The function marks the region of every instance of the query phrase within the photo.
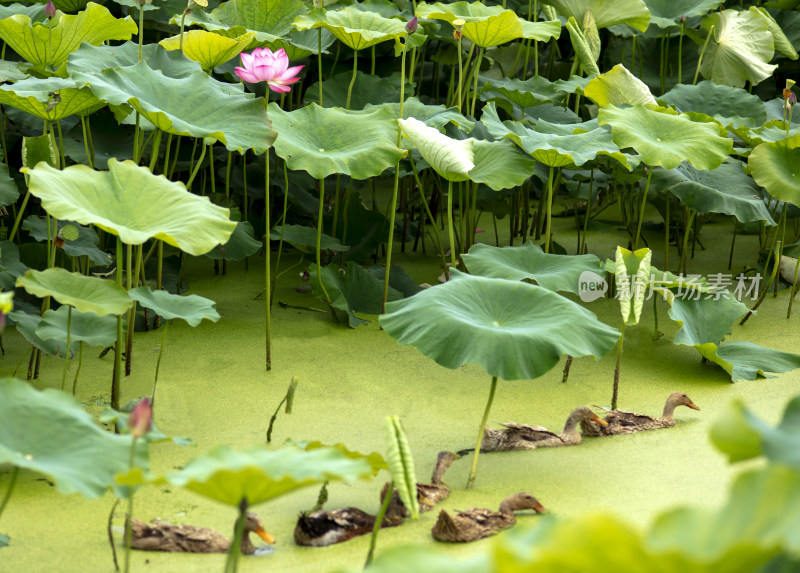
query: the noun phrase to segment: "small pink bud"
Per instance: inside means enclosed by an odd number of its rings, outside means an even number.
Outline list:
[[[792,106],[794,106],[797,102],[797,96],[792,91],[788,97],[786,101],[787,105]]]
[[[686,19],[686,17],[685,15],[681,15],[680,20],[681,23],[685,23]]]
[[[50,20],[54,17],[56,13],[56,9],[52,1],[53,0],[49,0],[46,5],[45,8],[45,14],[46,18]]]
[[[143,397],[130,414],[128,422],[129,430],[135,439],[140,438],[150,431],[152,424],[152,406],[148,397]]]
[[[413,34],[417,31],[418,25],[418,21],[417,17],[413,17],[410,21],[408,21],[405,27],[406,32],[409,34]]]

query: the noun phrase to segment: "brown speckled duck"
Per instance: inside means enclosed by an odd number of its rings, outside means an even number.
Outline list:
[[[432,529],[432,535],[437,541],[455,543],[470,542],[490,536],[502,530],[512,527],[516,522],[514,511],[530,509],[538,513],[544,512],[544,508],[534,496],[528,493],[521,492],[506,498],[501,504],[498,512],[482,508],[476,508],[458,513],[452,516],[444,510],[440,512],[436,523]]]
[[[429,511],[450,495],[450,488],[443,481],[444,475],[454,461],[461,456],[449,451],[441,451],[438,455],[433,470],[430,483],[416,483],[418,500],[421,512]],[[395,490],[389,503],[386,515],[403,518],[409,517],[410,513],[401,500],[397,491]],[[386,483],[383,488],[380,497],[382,502],[390,484]]]
[[[502,424],[505,428],[500,430],[485,428],[481,451],[503,451],[523,449],[534,449],[544,447],[555,447],[575,445],[581,443],[581,437],[578,427],[583,421],[593,421],[601,425],[606,425],[605,421],[601,419],[588,407],[583,406],[574,409],[568,417],[563,430],[561,434],[557,434],[539,426],[525,425],[513,423]]]
[[[132,536],[131,547],[135,549],[153,551],[199,553],[224,553],[228,551],[231,543],[226,537],[211,529],[185,525],[172,525],[158,522],[154,520],[149,524],[137,519],[131,519],[131,526]],[[252,554],[256,549],[250,539],[250,533],[255,533],[268,543],[275,543],[275,538],[266,531],[257,515],[253,513],[248,513],[241,548],[242,554]]]
[[[661,417],[654,418],[649,416],[617,410],[610,410],[605,419],[606,425],[602,426],[592,421],[581,422],[581,428],[585,436],[596,437],[632,433],[640,431],[653,430],[675,426],[674,411],[678,406],[686,406],[695,410],[700,410],[684,392],[672,392],[666,402]]]
[[[347,541],[355,537],[371,533],[377,517],[354,507],[330,510],[318,510],[308,513],[301,513],[294,530],[294,540],[297,545],[320,547]],[[381,527],[391,527],[403,523],[401,519],[393,517],[385,517]]]

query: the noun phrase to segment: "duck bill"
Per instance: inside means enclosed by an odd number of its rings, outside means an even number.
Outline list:
[[[259,526],[255,532],[264,542],[271,544],[275,544],[276,540],[270,533],[266,531],[263,527]]]
[[[535,506],[533,508],[534,511],[538,513],[544,513],[546,510],[542,504],[538,502],[537,502]]]
[[[603,426],[607,426],[608,424],[606,421],[599,417],[600,416],[595,415],[592,419],[591,421],[598,423]]]
[[[696,405],[692,402],[690,402],[686,405],[690,408],[694,410],[700,411],[701,409]]]

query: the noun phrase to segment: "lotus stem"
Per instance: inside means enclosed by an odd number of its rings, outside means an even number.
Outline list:
[[[671,222],[670,215],[670,193],[668,189],[665,194],[666,201],[665,216],[665,255],[664,270],[667,271],[669,270],[669,248],[670,226]]]
[[[484,49],[482,46],[479,51],[477,60],[475,66],[474,80],[473,89],[473,95],[470,114],[474,117],[475,115],[475,110],[477,95],[477,91],[480,68],[484,51]]]
[[[73,382],[72,391],[73,397],[76,393],[76,387],[78,379],[82,364],[83,340],[79,341],[78,364]]]
[[[125,573],[128,573],[130,569],[130,560],[132,536],[132,525],[131,521],[133,517],[133,504],[134,488],[129,486],[128,497],[128,513],[125,522],[125,550],[124,569]],[[133,435],[131,443],[131,447],[129,455],[129,469],[133,470],[135,461],[135,451],[137,438]]]
[[[548,175],[547,192],[546,217],[546,230],[544,252],[548,254],[551,242],[551,221],[552,213],[553,191],[553,181],[554,167],[550,166]]]
[[[619,383],[620,377],[621,359],[623,351],[624,336],[626,324],[622,323],[621,332],[619,340],[616,363],[615,367],[613,385],[611,405],[611,409],[617,409],[618,395]]]
[[[14,464],[11,474],[9,482],[8,487],[2,500],[0,503],[0,516],[1,516],[10,498],[12,492],[15,486],[16,482],[19,472],[19,467]]]
[[[239,515],[235,523],[234,534],[229,550],[225,568],[225,573],[235,573],[238,569],[238,562],[242,540],[244,535],[245,524],[247,517],[247,513],[248,503],[246,498],[242,498],[239,505]]]
[[[348,89],[346,100],[345,109],[348,110],[350,109],[351,97],[352,91],[356,78],[357,70],[357,66],[358,50],[354,50],[354,58],[352,75],[351,80],[349,84]]]
[[[424,192],[424,187],[420,181],[418,172],[415,165],[413,158],[409,155],[410,162],[414,176],[420,191],[420,197],[427,214],[431,222],[431,227],[433,231],[442,261],[442,268],[446,268],[446,261],[443,247],[436,222],[436,221],[431,211]]]
[[[323,282],[321,270],[321,237],[323,228],[324,198],[325,180],[324,177],[319,180],[320,184],[320,192],[317,229],[316,244],[316,257],[317,277],[318,283],[325,297],[327,303],[330,305],[331,301]]]
[[[455,253],[456,249],[456,245],[454,233],[453,210],[453,182],[448,179],[448,205],[447,209],[449,235],[451,259],[451,265],[454,269],[456,266],[456,257]],[[445,269],[446,276],[449,280],[449,270]]]
[[[798,257],[795,266],[794,279],[790,289],[789,303],[787,311],[787,319],[791,318],[790,317],[793,303],[793,301],[798,291],[798,271],[800,271],[800,257]]]
[[[94,168],[93,154],[90,151],[89,144],[87,136],[86,116],[82,115],[80,117],[81,122],[83,139],[85,151],[89,165],[93,170]]]
[[[114,540],[114,536],[112,530],[114,512],[120,500],[117,498],[111,508],[107,522],[107,534],[112,553],[112,555],[115,571],[119,571],[119,565],[117,560],[116,545]]]
[[[266,371],[271,370],[271,274],[270,223],[270,173],[269,148],[265,153],[265,225],[266,229],[265,244],[265,286],[266,290],[265,301],[265,311],[266,323],[265,327],[266,341]]]
[[[283,212],[281,222],[281,232],[279,242],[279,247],[276,262],[276,275],[273,280],[272,291],[272,295],[270,298],[270,307],[273,303],[274,293],[277,280],[281,275],[279,271],[286,223],[286,218],[288,207],[288,191],[289,187],[287,166],[285,161],[283,161],[284,181],[284,195]]]
[[[179,49],[182,55],[184,55],[183,50],[183,43],[184,33],[185,19],[188,12],[188,9],[182,13],[180,25],[179,44]],[[141,55],[140,58],[141,60]]]
[[[115,347],[114,364],[111,393],[111,407],[119,411],[120,399],[121,371],[121,359],[123,335],[122,319],[122,315],[117,315],[117,338]],[[121,239],[117,235],[116,240],[116,281],[118,286],[122,287],[122,270],[121,263],[123,256]]]
[[[588,199],[586,213],[584,219],[583,230],[581,236],[581,241],[578,253],[576,254],[580,255],[583,254],[586,242],[586,235],[588,227],[588,224],[590,217],[591,208],[593,200],[593,184],[594,180],[593,178],[594,170],[592,168],[590,178]]]
[[[64,357],[64,366],[62,376],[61,390],[63,391],[66,383],[66,379],[68,370],[69,360],[69,356],[71,340],[71,320],[72,306],[67,304],[68,309],[67,314],[67,328],[66,345]],[[73,396],[74,394],[74,385],[73,387]]]
[[[394,491],[394,482],[390,482],[387,492],[384,498],[374,524],[370,539],[370,544],[365,564],[365,568],[371,565],[376,547],[378,534],[382,524]]]
[[[640,207],[636,233],[633,244],[633,250],[637,249],[640,237],[643,218],[646,205],[646,201],[649,189],[652,173],[655,167],[649,167],[648,170],[645,188],[643,193]]]
[[[16,217],[10,233],[9,232],[8,240],[12,243],[14,239],[23,215],[30,197],[30,188],[28,188],[24,197],[22,204],[18,213]],[[24,178],[28,179],[27,174]]]
[[[319,103],[320,107],[323,107],[323,88],[322,84],[323,80],[322,69],[322,56],[321,33],[322,29],[321,26],[318,30],[318,65],[319,99]]]
[[[155,372],[154,383],[152,392],[151,397],[151,405],[155,406],[155,399],[157,383],[159,374],[161,361],[163,356],[164,349],[166,336],[169,324],[169,322],[165,322],[162,327],[162,334],[160,344],[159,353],[156,366]]]
[[[457,87],[457,95],[456,106],[459,112],[461,112],[462,91],[463,75],[462,52],[462,46],[461,37],[459,36],[457,44],[458,67],[459,75]]]
[[[690,210],[686,222],[686,226],[683,239],[680,262],[679,265],[679,272],[686,273],[687,257],[689,234],[692,228],[696,213],[694,210]]]
[[[778,246],[778,251],[776,254],[776,259],[775,264],[767,282],[764,286],[756,302],[753,307],[742,319],[739,324],[740,326],[744,324],[757,309],[766,297],[773,280],[775,280],[780,263],[780,256],[781,246],[777,239],[778,234],[781,227],[785,227],[786,214],[787,210],[785,202],[784,204],[781,216],[780,221],[771,245],[769,249],[764,267],[765,271],[769,266],[771,260],[771,256],[776,247],[776,243]]]
[[[702,48],[698,59],[698,63],[696,69],[693,80],[693,85],[696,85],[701,66],[702,60],[708,44],[716,26],[712,25],[706,38]]]
[[[143,57],[143,11],[144,2],[138,2],[139,4],[138,46],[138,61],[142,61]],[[183,36],[181,32],[181,52],[182,50],[182,42]]]
[[[206,148],[205,144],[201,144],[201,153],[199,158],[197,162],[194,166],[194,168],[189,179],[185,185],[187,189],[191,189],[191,185],[199,170],[203,162],[204,157],[206,152]]]
[[[498,377],[493,375],[489,395],[486,405],[480,427],[479,427],[473,461],[466,486],[467,489],[471,489],[473,485],[477,469],[478,460],[480,449],[482,443],[485,427],[487,423],[489,414],[493,401],[496,389]]]
[[[681,25],[679,38],[678,57],[678,77],[677,82],[680,84],[682,81],[682,44],[685,28],[685,18],[681,18]]]
[[[151,173],[155,173],[155,169],[159,154],[160,148],[160,144],[162,136],[163,131],[157,127],[156,128],[155,133],[151,150],[151,157],[149,167]]]

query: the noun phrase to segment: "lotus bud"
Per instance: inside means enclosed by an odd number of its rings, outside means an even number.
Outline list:
[[[56,8],[53,3],[52,0],[49,0],[46,5],[45,8],[45,15],[48,20],[50,20],[55,16],[56,12]]]
[[[462,36],[462,29],[466,22],[462,19],[457,19],[452,22],[454,28],[453,35],[456,40],[460,40]]]
[[[138,403],[129,416],[128,424],[130,432],[135,439],[140,438],[150,431],[152,424],[152,406],[149,398],[144,397]]]
[[[416,16],[407,22],[407,23],[405,27],[407,34],[413,34],[417,31],[418,25],[418,20]]]
[[[686,19],[685,13],[684,15],[681,15],[680,20],[680,21],[682,24],[685,23]]]

